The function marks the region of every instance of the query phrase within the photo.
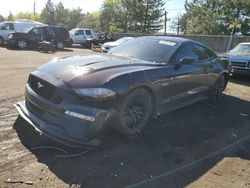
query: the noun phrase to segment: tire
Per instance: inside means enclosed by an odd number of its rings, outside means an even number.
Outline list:
[[[209,99],[210,102],[213,103],[217,103],[222,100],[224,93],[223,95],[224,88],[225,90],[226,80],[224,75],[221,75],[218,79],[214,87],[211,92]]]
[[[142,88],[138,88],[130,92],[122,101],[117,108],[117,112],[118,112],[116,120],[117,123],[113,123],[113,128],[124,135],[132,135],[141,133],[141,131],[145,126],[147,122],[151,115],[152,107],[152,100],[150,95],[146,90]]]
[[[62,50],[64,49],[64,43],[62,42],[58,42],[56,45],[57,49]]]
[[[28,44],[26,40],[24,39],[19,39],[16,44],[19,49],[23,49],[27,48]]]
[[[2,37],[0,37],[0,46],[3,46],[4,44],[4,38]]]

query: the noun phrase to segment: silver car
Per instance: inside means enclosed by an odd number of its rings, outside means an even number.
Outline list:
[[[102,51],[104,52],[108,52],[110,49],[115,47],[123,43],[132,39],[135,39],[132,37],[124,37],[122,38],[121,38],[115,41],[111,42],[107,42],[102,45]]]
[[[72,44],[79,44],[84,45],[87,41],[87,39],[94,38],[95,36],[95,32],[94,34],[93,30],[85,28],[75,28],[69,31],[71,40],[72,40]]]

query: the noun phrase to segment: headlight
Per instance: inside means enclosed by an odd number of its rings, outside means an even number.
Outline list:
[[[12,39],[13,38],[13,34],[9,34],[8,37],[8,39]]]
[[[104,50],[109,47],[105,45],[103,45],[102,48]]]
[[[78,95],[83,96],[90,97],[96,99],[105,99],[110,98],[114,96],[115,96],[116,93],[113,91],[109,89],[105,88],[84,88],[82,89],[77,89],[75,90]]]

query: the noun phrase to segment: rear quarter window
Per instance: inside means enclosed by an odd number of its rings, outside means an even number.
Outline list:
[[[5,23],[3,24],[2,24],[0,29],[3,30],[14,30],[14,24],[12,23]]]
[[[58,27],[54,27],[54,28],[56,35],[65,36],[69,35],[68,34],[68,31],[64,28]]]

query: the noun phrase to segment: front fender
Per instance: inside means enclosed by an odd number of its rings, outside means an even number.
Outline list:
[[[148,71],[139,71],[141,72],[136,72],[123,74],[116,77],[112,79],[108,82],[105,85],[105,87],[109,88],[117,93],[119,94],[117,95],[123,96],[130,92],[132,90],[139,87],[146,87],[152,90],[153,90],[152,85],[152,80],[149,74],[148,75]]]

